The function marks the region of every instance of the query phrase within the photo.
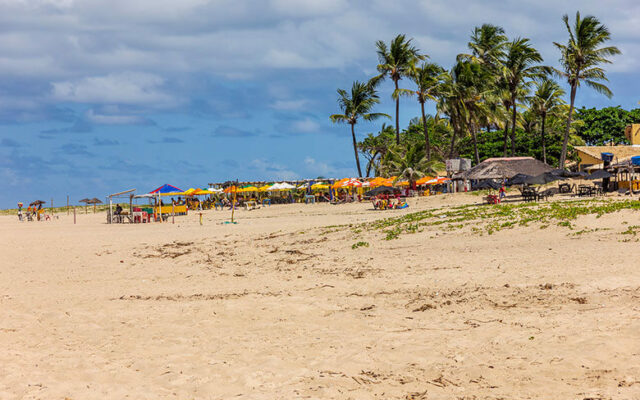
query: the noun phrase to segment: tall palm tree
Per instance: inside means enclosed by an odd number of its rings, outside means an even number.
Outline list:
[[[332,123],[347,123],[351,125],[351,129],[355,158],[359,177],[362,176],[358,153],[357,144],[354,127],[360,117],[366,121],[372,121],[382,117],[392,118],[385,113],[375,113],[371,112],[374,106],[380,102],[379,98],[373,85],[369,82],[367,83],[355,81],[352,86],[350,95],[345,89],[338,89],[338,103],[343,114],[335,114],[330,116]]]
[[[609,57],[622,53],[616,46],[602,46],[611,39],[609,29],[593,16],[581,17],[577,11],[573,27],[570,26],[568,14],[563,16],[563,21],[569,34],[569,39],[566,45],[554,42],[555,46],[560,50],[562,70],[555,71],[558,75],[566,79],[570,87],[570,103],[559,166],[563,169],[566,159],[568,143],[576,93],[582,81],[598,92],[603,94],[610,98],[612,94],[611,90],[601,82],[608,81],[605,71],[600,65],[612,63]]]
[[[492,24],[484,24],[480,27],[475,27],[468,43],[468,47],[471,51],[471,54],[459,54],[458,59],[464,59],[469,60],[483,64],[494,71],[500,64],[504,56],[506,43],[508,39],[503,28]]]
[[[531,111],[541,118],[541,142],[543,157],[543,162],[547,163],[546,152],[546,147],[545,124],[548,115],[553,115],[558,111],[560,107],[566,104],[562,98],[565,94],[565,92],[558,84],[558,83],[550,79],[545,79],[536,83],[536,90],[531,102]]]
[[[398,34],[391,42],[388,47],[383,41],[377,41],[376,44],[379,61],[377,68],[380,74],[376,79],[376,81],[387,76],[394,82],[396,92],[399,87],[399,80],[409,75],[411,69],[417,62],[425,59],[426,57],[419,54],[419,50],[411,44],[412,39],[406,39],[405,34]],[[396,136],[396,144],[400,144],[399,115],[399,98],[396,96],[396,116],[395,120]]]
[[[410,70],[408,75],[411,80],[415,83],[417,87],[415,91],[404,89],[397,89],[394,93],[394,99],[401,95],[411,96],[416,95],[417,99],[421,106],[422,121],[425,139],[425,150],[427,161],[431,161],[431,148],[429,135],[427,125],[427,120],[425,112],[425,103],[429,100],[435,100],[441,93],[444,69],[435,63],[424,62],[421,66],[416,66]]]
[[[454,67],[450,73],[444,76],[444,80],[441,101],[439,105],[441,111],[448,115],[454,130],[451,141],[450,156],[452,158],[455,141],[458,135],[462,136],[466,131],[470,132],[473,140],[475,161],[479,163],[478,141],[477,136],[481,121],[487,119],[490,108],[487,101],[490,95],[490,88],[487,84],[491,81],[490,72],[480,64],[469,61],[459,61]]]
[[[511,156],[515,156],[515,143],[517,111],[517,101],[531,84],[533,79],[538,79],[543,77],[548,68],[534,64],[541,63],[543,59],[539,52],[529,44],[529,39],[523,38],[517,38],[507,44],[506,51],[503,63],[501,67],[503,79],[510,96],[509,101],[512,113],[511,124]]]

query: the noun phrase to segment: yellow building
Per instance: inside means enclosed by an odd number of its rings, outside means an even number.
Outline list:
[[[636,156],[640,156],[640,124],[633,124],[625,127],[625,136],[631,145],[599,146],[575,146],[574,148],[577,152],[579,159],[578,164],[579,170],[584,170],[594,166],[600,166],[603,162],[601,158],[601,153],[613,153],[613,158],[612,163],[619,163],[627,161],[632,157]]]

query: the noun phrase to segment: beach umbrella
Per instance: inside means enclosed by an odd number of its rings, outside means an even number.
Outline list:
[[[505,184],[508,186],[517,185],[521,185],[525,184],[527,179],[533,177],[530,175],[525,174],[519,173],[507,180]]]
[[[389,186],[379,186],[365,193],[365,196],[375,196],[379,194],[388,193],[393,193],[394,189],[393,187]]]
[[[535,176],[526,178],[524,183],[531,184],[545,184],[559,180],[565,180],[566,178],[554,174],[550,172],[545,172],[545,173]]]
[[[561,169],[555,169],[551,171],[552,174],[567,178],[583,178],[587,176],[588,174],[584,172],[578,171],[570,171],[565,169],[559,168]]]
[[[421,178],[416,181],[416,185],[423,185],[427,183],[429,181],[434,179],[434,177],[426,176],[422,178]]]
[[[85,203],[85,214],[89,213],[88,212],[88,205],[91,201],[91,199],[85,198],[78,201],[81,203]]]
[[[602,169],[600,169],[585,177],[584,179],[591,180],[603,179],[610,178],[614,175]]]
[[[363,183],[358,180],[354,178],[352,178],[342,183],[341,187],[362,187]]]
[[[89,203],[94,205],[94,214],[96,211],[96,206],[97,204],[101,204],[103,203],[100,199],[96,198],[92,198]]]
[[[478,184],[474,186],[474,189],[479,190],[484,190],[488,189],[499,190],[501,186],[501,185],[493,180],[490,180],[486,179],[488,180],[483,180],[478,183]]]
[[[37,206],[42,204],[46,204],[46,202],[42,200],[37,200],[35,201],[31,203],[30,202],[30,206],[35,206],[33,205]]]

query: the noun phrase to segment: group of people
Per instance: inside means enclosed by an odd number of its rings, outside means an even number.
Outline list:
[[[378,195],[373,199],[373,203],[374,209],[382,210],[395,209],[402,209],[408,207],[408,203],[400,198],[399,193],[394,196],[389,196],[389,194],[382,194]]]
[[[26,215],[23,216],[22,210],[23,204],[18,202],[18,217],[20,221],[23,221],[25,217],[28,221],[32,221],[35,217],[39,221],[41,217],[44,212],[44,210],[41,203],[35,205],[29,205],[26,210]]]

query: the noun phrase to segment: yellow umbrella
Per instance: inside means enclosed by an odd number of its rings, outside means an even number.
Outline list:
[[[258,189],[259,192],[265,192],[269,190],[269,188],[273,185],[265,185],[259,188]]]
[[[311,186],[312,191],[313,190],[324,190],[329,189],[330,186],[328,184],[322,183],[317,183]]]
[[[257,192],[259,189],[257,187],[253,186],[250,186],[243,188],[237,191],[240,192]]]

